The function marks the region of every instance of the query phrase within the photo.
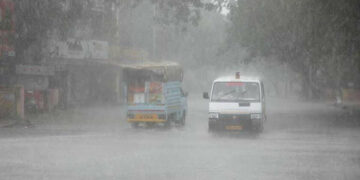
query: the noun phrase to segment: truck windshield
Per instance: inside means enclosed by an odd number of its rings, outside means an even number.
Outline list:
[[[259,83],[255,82],[218,82],[214,84],[212,94],[211,101],[220,102],[229,102],[248,101],[259,101],[260,99],[260,92]]]
[[[135,81],[133,82],[128,84],[127,95],[128,100],[127,101],[129,105],[144,104],[148,104],[159,105],[163,104],[164,99],[162,91],[162,83],[160,82],[149,82],[139,81]]]

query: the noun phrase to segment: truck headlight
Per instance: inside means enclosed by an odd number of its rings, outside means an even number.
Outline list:
[[[212,119],[218,119],[219,118],[219,114],[217,113],[209,113],[209,118]]]
[[[255,114],[251,114],[251,119],[261,119],[261,114],[257,113]]]

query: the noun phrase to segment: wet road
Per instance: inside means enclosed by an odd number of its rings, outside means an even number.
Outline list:
[[[336,121],[332,108],[319,104],[298,103],[283,101],[273,101],[268,103],[269,109],[269,119],[265,126],[265,132],[257,136],[245,133],[212,135],[207,132],[207,101],[193,98],[190,102],[186,127],[182,128],[174,127],[169,130],[155,128],[145,129],[133,129],[123,119],[122,112],[115,108],[97,108],[77,109],[70,113],[58,112],[54,116],[44,115],[32,121],[33,126],[27,128],[23,125],[0,129],[0,179],[141,179],[279,179],[360,179],[360,128],[351,122],[343,123]]]

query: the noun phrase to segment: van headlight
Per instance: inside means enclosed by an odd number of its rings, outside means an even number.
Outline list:
[[[261,114],[257,113],[255,114],[251,114],[251,119],[261,119]]]
[[[209,119],[218,119],[219,118],[219,114],[217,113],[209,113]]]

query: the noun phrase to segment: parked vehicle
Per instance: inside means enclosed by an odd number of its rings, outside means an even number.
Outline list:
[[[185,125],[185,121],[187,110],[187,93],[182,90],[183,70],[179,64],[170,62],[165,62],[163,63],[152,63],[132,65],[125,67],[124,72],[126,83],[125,91],[127,102],[127,121],[131,123],[133,127],[137,127],[141,124],[149,125],[160,124],[167,127],[173,122],[180,125]]]
[[[210,99],[209,106],[209,122],[208,120],[209,131],[219,130],[223,129],[228,130],[241,130],[248,129],[258,133],[263,131],[263,124],[266,118],[265,99],[264,87],[262,81],[257,78],[245,77],[239,75],[241,74],[237,72],[235,76],[223,77],[216,79],[213,83],[210,96],[206,92],[202,95],[206,99]]]

